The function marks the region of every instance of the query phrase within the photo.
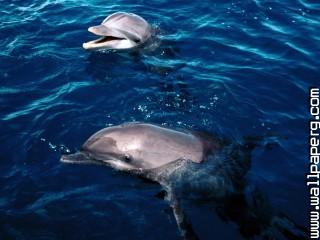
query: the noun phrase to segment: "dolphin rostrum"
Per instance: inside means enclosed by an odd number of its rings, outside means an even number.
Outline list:
[[[239,196],[243,196],[245,188],[245,176],[250,167],[251,152],[256,144],[248,142],[244,144],[232,143],[224,139],[204,133],[181,130],[176,130],[152,124],[134,122],[105,128],[92,135],[82,146],[80,152],[61,156],[61,161],[67,163],[93,163],[107,165],[118,170],[128,172],[159,183],[167,193],[166,199],[170,202],[179,229],[184,239],[192,240],[198,239],[182,208],[182,199],[192,199],[195,194],[197,199],[211,199],[224,205],[219,207],[220,215],[224,215],[224,219],[229,219],[239,224],[240,231],[244,236],[255,235],[267,230],[272,235],[276,230],[272,230],[275,225],[279,232],[287,234],[292,229],[287,229],[289,225],[296,226],[286,218],[264,213],[270,211],[262,205],[243,204],[241,211],[235,209],[239,204]],[[252,202],[261,202],[261,197],[257,197],[258,201],[253,200]],[[299,237],[304,240],[303,230]],[[237,199],[234,203],[232,199]]]
[[[92,50],[103,49],[128,49],[136,47],[146,42],[151,36],[151,27],[146,20],[139,16],[135,14],[131,13],[120,12],[116,12],[107,17],[101,24],[97,26],[89,27],[88,31],[96,35],[100,36],[100,38],[95,40],[84,43],[83,46],[84,49]]]

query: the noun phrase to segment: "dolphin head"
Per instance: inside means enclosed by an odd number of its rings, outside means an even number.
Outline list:
[[[140,142],[133,138],[133,136],[129,133],[118,127],[110,127],[101,130],[90,137],[82,146],[79,152],[72,154],[66,155],[62,155],[61,160],[62,162],[71,163],[85,163],[103,164],[108,165],[116,169],[123,170],[140,169],[138,168],[146,167],[147,163],[140,159],[139,160],[138,152]]]
[[[133,123],[105,128],[92,135],[82,146],[80,151],[74,154],[64,155],[60,158],[62,162],[71,163],[98,163],[108,165],[116,169],[125,171],[134,170],[150,169],[159,167],[179,159],[188,159],[197,162],[201,162],[203,158],[203,146],[201,141],[196,137],[191,134],[181,132],[173,130],[150,124],[138,123]]]
[[[100,37],[98,39],[84,43],[83,46],[84,49],[92,50],[103,49],[128,49],[133,48],[143,43],[149,39],[151,35],[151,28],[149,24],[141,17],[135,14],[131,13],[117,12],[107,17],[101,24],[97,26],[89,27],[88,31]]]

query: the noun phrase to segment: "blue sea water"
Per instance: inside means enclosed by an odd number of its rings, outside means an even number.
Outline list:
[[[245,136],[276,136],[265,140],[253,153],[248,180],[265,194],[273,209],[279,209],[297,224],[308,227],[308,202],[305,176],[308,166],[307,156],[308,92],[309,87],[319,85],[320,67],[320,5],[318,1],[305,0],[265,1],[256,0],[236,1],[168,1],[36,0],[11,0],[0,3],[0,124],[0,239],[178,239],[179,233],[167,202],[154,196],[161,190],[160,186],[99,166],[66,165],[59,162],[60,154],[76,151],[89,136],[101,128],[130,121],[150,122],[176,128],[203,130],[216,133],[236,141]],[[108,15],[117,11],[133,12],[149,20],[157,35],[150,47],[138,53],[88,52],[82,49],[82,43],[94,38],[86,29],[90,26],[97,25]],[[190,206],[190,214],[194,230],[201,239],[243,239],[236,224],[222,220],[214,210],[201,205]]]

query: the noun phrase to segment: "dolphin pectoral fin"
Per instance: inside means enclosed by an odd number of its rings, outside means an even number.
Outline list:
[[[198,236],[196,234],[193,230],[192,226],[188,220],[181,206],[181,202],[179,198],[173,193],[175,192],[171,192],[169,195],[168,200],[170,201],[170,205],[173,211],[176,222],[178,226],[180,232],[184,240],[199,240]]]
[[[65,163],[82,164],[97,164],[97,161],[93,160],[89,158],[88,154],[87,154],[83,152],[77,152],[73,154],[63,155],[61,156],[60,161]]]

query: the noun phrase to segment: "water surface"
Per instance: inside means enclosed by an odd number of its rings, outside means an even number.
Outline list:
[[[319,84],[320,69],[319,52],[320,3],[311,0],[285,1],[158,1],[46,0],[12,0],[0,3],[0,43],[2,48],[0,54],[0,140],[0,237],[4,239],[129,239],[177,239],[179,235],[175,222],[166,202],[154,196],[161,190],[159,186],[99,166],[79,166],[60,164],[59,159],[61,153],[74,152],[94,132],[104,127],[130,121],[140,121],[160,124],[171,127],[205,130],[238,141],[244,136],[260,136],[274,134],[281,137],[266,140],[254,151],[248,181],[263,191],[274,209],[279,209],[299,225],[307,226],[308,203],[304,177],[307,167],[307,152],[308,88]],[[98,53],[86,52],[81,48],[82,43],[95,37],[86,31],[89,26],[98,24],[108,15],[117,11],[129,11],[140,15],[149,21],[156,30],[157,38],[152,46],[138,54]],[[194,228],[201,239],[242,239],[235,224],[223,221],[214,211],[202,206],[191,206],[189,210]]]

